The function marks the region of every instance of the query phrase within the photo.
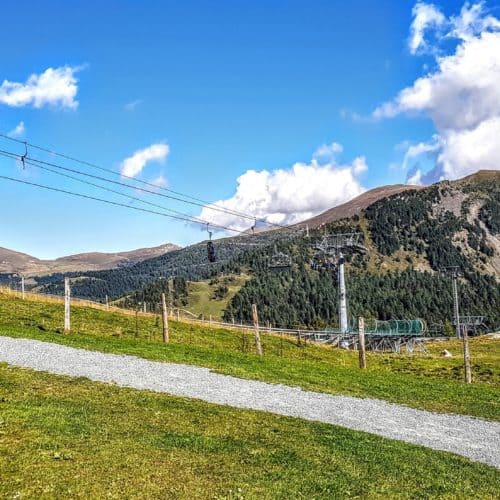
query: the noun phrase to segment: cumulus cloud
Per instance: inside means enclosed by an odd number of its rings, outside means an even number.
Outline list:
[[[442,12],[433,4],[427,4],[423,2],[417,2],[412,11],[413,19],[410,29],[409,45],[409,49],[412,54],[415,54],[420,51],[423,51],[428,47],[424,37],[426,31],[432,28],[436,28],[444,24],[446,19]]]
[[[494,17],[485,13],[484,1],[473,4],[465,3],[462,8],[460,14],[457,16],[451,16],[450,20],[451,30],[450,35],[463,40],[467,40],[487,30],[498,30],[500,27],[500,21]]]
[[[358,177],[368,168],[364,157],[358,157],[348,164],[338,164],[331,158],[329,162],[320,164],[315,157],[308,163],[299,162],[286,169],[256,171],[248,170],[237,179],[236,192],[231,198],[214,202],[220,207],[233,211],[247,213],[276,224],[292,224],[306,219],[353,198],[365,191]],[[249,229],[249,221],[236,216],[204,208],[198,218],[217,224],[227,226],[241,230]],[[343,150],[340,144],[327,147],[336,154]]]
[[[7,134],[11,137],[15,138],[22,137],[25,133],[26,130],[25,125],[23,121],[20,121],[18,125]]]
[[[164,162],[170,152],[170,149],[168,145],[163,143],[156,143],[158,144],[153,144],[146,148],[137,151],[131,156],[125,159],[121,164],[120,171],[123,176],[130,177],[135,177],[141,173],[147,163],[155,161],[158,162]]]
[[[400,114],[422,114],[432,118],[438,133],[431,143],[421,145],[420,153],[436,152],[436,167],[428,174],[420,173],[420,181],[431,182],[446,178],[454,179],[481,169],[500,169],[500,83],[500,20],[486,14],[483,3],[477,3],[472,5],[466,4],[457,16],[451,17],[441,24],[447,25],[446,38],[457,38],[458,42],[452,54],[436,56],[436,70],[418,79],[410,86],[402,90],[394,99],[383,104],[374,111],[373,116],[377,119],[393,117]],[[409,159],[418,156],[418,151],[409,149],[405,158],[406,167]]]
[[[40,74],[32,74],[24,83],[14,82],[4,80],[0,87],[0,103],[12,107],[21,107],[31,105],[36,108],[40,108],[46,105],[72,109],[76,109],[79,106],[76,97],[78,89],[75,73],[79,71],[82,67],[75,67],[66,66],[57,68],[49,68]]]

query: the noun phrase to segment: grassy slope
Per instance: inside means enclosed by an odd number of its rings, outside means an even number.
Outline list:
[[[495,498],[500,490],[500,471],[481,464],[472,463],[461,457],[338,427],[251,411],[246,411],[152,393],[7,367],[0,363],[0,497],[5,498],[274,498],[338,498],[351,497],[374,498]]]
[[[222,299],[213,299],[214,292],[219,285],[224,284],[224,278],[221,278],[217,284],[210,284],[210,280],[201,281],[188,283],[188,302],[187,309],[198,315],[203,314],[207,319],[211,314],[214,319],[218,319],[222,318],[223,312],[229,302],[249,278],[247,275],[231,276],[231,281],[226,284],[230,292]]]
[[[419,408],[467,414],[500,420],[498,389],[500,377],[500,342],[486,339],[472,340],[471,345],[475,383],[469,387],[461,382],[460,344],[453,340],[444,345],[456,356],[450,359],[440,357],[441,344],[430,347],[427,355],[368,354],[369,370],[362,372],[357,367],[357,353],[315,346],[298,346],[296,341],[263,335],[265,357],[259,360],[251,351],[252,338],[247,333],[245,342],[242,334],[219,329],[209,329],[182,323],[171,322],[171,343],[166,346],[160,342],[160,326],[155,317],[139,317],[137,338],[135,332],[135,318],[121,313],[108,313],[90,308],[74,307],[72,311],[72,335],[59,334],[63,315],[63,305],[16,299],[0,294],[0,334],[32,338],[101,351],[131,354],[150,359],[194,364],[208,367],[223,373],[249,378],[300,386],[306,389],[378,398]]]

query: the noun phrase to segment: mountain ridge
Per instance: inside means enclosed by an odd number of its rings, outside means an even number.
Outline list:
[[[120,252],[88,252],[64,256],[54,259],[39,259],[31,255],[6,248],[0,246],[0,273],[18,273],[30,276],[41,275],[64,272],[89,271],[96,271],[127,266],[182,248],[175,244],[168,243],[153,247],[147,247]]]
[[[417,189],[425,189],[426,186],[418,186],[399,184],[387,185],[381,186],[368,190],[349,201],[331,208],[317,215],[293,225],[292,228],[303,228],[307,226],[311,228],[321,227],[324,224],[351,217],[358,214],[373,203],[379,200],[405,191]]]

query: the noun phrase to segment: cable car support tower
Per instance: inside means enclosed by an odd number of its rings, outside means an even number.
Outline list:
[[[358,254],[365,254],[368,250],[360,243],[362,234],[360,233],[340,233],[338,234],[325,235],[321,241],[317,242],[314,248],[316,252],[313,259],[313,268],[317,269],[321,267],[330,268],[337,268],[338,285],[339,295],[339,323],[340,333],[345,334],[349,331],[347,316],[347,303],[345,279],[345,259],[347,255]]]

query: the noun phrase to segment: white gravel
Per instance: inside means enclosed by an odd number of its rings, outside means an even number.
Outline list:
[[[150,361],[132,356],[108,354],[63,346],[34,340],[0,337],[0,360],[11,365],[75,377],[85,377],[95,381],[113,383],[117,385],[166,393],[173,395],[194,398],[213,403],[258,410],[342,426],[461,455],[473,460],[500,468],[500,424],[462,415],[433,413],[377,400],[315,393],[288,386],[241,379],[214,373],[207,369],[194,366]]]

